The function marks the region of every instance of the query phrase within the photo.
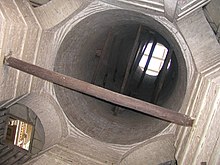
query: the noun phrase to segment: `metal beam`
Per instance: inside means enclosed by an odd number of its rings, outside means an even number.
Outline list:
[[[23,61],[12,57],[7,57],[4,59],[4,63],[9,66],[24,72],[35,76],[53,83],[78,92],[86,94],[102,100],[128,108],[153,116],[160,119],[181,125],[186,126],[192,126],[194,120],[190,117],[186,115],[170,110],[166,108],[151,104],[151,103],[146,102],[118,93],[105,89],[83,81],[61,74],[57,72],[51,71],[29,63]]]

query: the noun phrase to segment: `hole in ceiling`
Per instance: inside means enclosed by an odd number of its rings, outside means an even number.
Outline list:
[[[166,28],[151,17],[134,12],[123,10],[111,10],[91,15],[80,22],[67,34],[60,47],[56,58],[54,70],[61,73],[99,86],[114,91],[168,108],[178,111],[185,94],[186,84],[186,68],[184,59],[178,44],[175,40],[173,36]],[[169,123],[141,113],[96,99],[68,89],[59,86],[55,86],[55,90],[57,98],[67,117],[75,126],[86,134],[101,141],[120,144],[133,144],[155,136],[167,127]],[[152,54],[152,61],[159,59],[160,63],[155,64],[150,60],[148,72],[143,72],[143,68],[146,64],[140,64],[142,58],[149,58],[150,53],[143,51],[145,45],[151,47],[155,42],[155,48]],[[132,61],[130,67],[129,64],[132,50],[136,39],[137,46],[134,52],[135,57]],[[162,86],[158,92],[158,84],[161,84],[160,75],[165,75],[162,82]],[[155,69],[157,73],[153,77],[149,70]],[[141,25],[140,35],[137,40],[137,33]],[[166,59],[170,51],[168,61]],[[128,74],[126,79],[126,69]],[[165,70],[163,67],[166,62]],[[160,65],[159,69],[156,65]]]

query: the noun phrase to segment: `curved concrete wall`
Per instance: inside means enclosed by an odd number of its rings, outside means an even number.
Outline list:
[[[178,65],[178,75],[176,87],[166,103],[162,105],[177,111],[180,107],[185,94],[186,82],[187,82],[185,61],[178,44],[171,33],[159,22],[150,16],[126,10],[109,10],[104,12],[99,12],[90,16],[85,18],[71,29],[71,30],[66,36],[58,52],[55,67],[55,71],[86,81],[91,82],[92,77],[99,59],[95,55],[97,50],[102,48],[108,33],[112,28],[112,33],[117,32],[115,36],[116,37],[125,39],[126,51],[122,53],[118,56],[122,56],[120,63],[121,67],[126,69],[126,60],[132,47],[136,32],[139,24],[146,26],[156,31],[166,38],[175,51]],[[85,133],[104,142],[123,144],[131,144],[146,140],[147,139],[154,136],[163,130],[168,124],[166,122],[128,110],[122,114],[114,117],[111,110],[114,106],[64,88],[56,86],[55,89],[58,100],[70,121],[78,128]],[[105,66],[98,76],[97,83],[105,73],[104,74]],[[117,79],[122,82],[123,78],[122,77]]]
[[[44,29],[48,29],[53,27],[57,25],[62,21],[75,12],[81,7],[82,7],[83,3],[89,3],[85,0],[69,0],[64,3],[62,0],[53,0],[39,7],[33,9],[40,23]],[[60,7],[57,7],[58,6]]]
[[[186,105],[184,105],[185,109],[185,113],[195,118],[194,126],[192,129],[188,128],[177,128],[177,139],[175,145],[177,146],[177,150],[176,155],[177,159],[180,164],[199,164],[203,162],[211,163],[216,157],[211,160],[211,154],[215,155],[214,147],[218,141],[219,135],[219,124],[217,124],[219,117],[219,109],[215,107],[219,104],[219,73],[220,53],[219,44],[211,28],[206,19],[202,10],[199,10],[188,17],[178,22],[178,25],[180,30],[184,36],[186,41],[187,42],[192,53],[192,56],[195,62],[196,71],[193,79],[194,85],[188,89],[186,96]]]
[[[27,1],[23,2],[23,1],[16,0],[14,1],[0,1],[0,31],[1,35],[0,40],[0,58],[1,62],[0,69],[1,76],[0,77],[0,94],[1,92],[0,98],[2,102],[6,103],[12,101],[14,101],[19,98],[29,93],[32,80],[32,76],[23,73],[8,67],[3,66],[3,58],[11,53],[13,57],[19,58],[32,63],[35,63],[36,57],[38,52],[39,44],[42,32],[42,30],[38,23],[28,2]],[[0,105],[3,106],[3,104]]]
[[[193,164],[200,163],[200,160],[210,162],[217,162],[218,158],[218,148],[214,146],[219,146],[219,111],[218,107],[219,103],[219,46],[213,33],[202,12],[202,11],[193,12],[209,1],[205,0],[186,1],[178,1],[176,13],[168,13],[171,21],[175,15],[174,23],[169,22],[165,17],[163,2],[158,0],[159,4],[154,5],[144,4],[140,5],[140,1],[136,0],[135,4],[130,4],[123,0],[119,1],[113,0],[106,3],[99,1],[94,1],[86,7],[82,6],[72,11],[69,9],[57,20],[55,16],[49,18],[45,15],[50,14],[48,6],[48,12],[42,10],[42,16],[39,11],[36,16],[27,2],[18,0],[10,1],[4,0],[0,2],[0,43],[1,63],[4,57],[11,49],[14,54],[14,56],[49,69],[53,69],[57,52],[62,49],[61,45],[68,34],[77,24],[85,18],[93,14],[108,10],[117,9],[122,9],[130,11],[135,11],[147,15],[152,14],[151,17],[159,22],[153,25],[163,37],[169,36],[169,42],[174,45],[176,54],[182,54],[183,59],[186,63],[187,71],[180,67],[180,72],[187,72],[187,82],[183,79],[178,79],[187,86],[186,95],[183,104],[179,104],[180,111],[196,118],[195,124],[192,129],[188,128],[178,127],[176,133],[177,136],[175,145],[177,149],[176,156],[179,163],[186,164]],[[2,62],[0,67],[1,77],[1,87],[0,91],[1,95],[1,105],[7,101],[29,93],[31,91],[40,94],[47,83],[41,80],[13,70],[3,66]],[[109,144],[95,140],[88,136],[78,129],[67,119],[69,128],[69,139],[78,139],[78,141],[74,141],[73,144],[85,144],[82,153],[79,145],[74,149],[82,155],[86,152],[91,156],[87,149],[86,145],[96,148],[92,152],[94,160],[101,156],[99,153],[95,152],[97,148],[105,152],[106,156],[101,162],[105,162],[109,155],[114,155],[114,161],[111,162],[117,163],[120,156],[138,144],[128,145],[119,145]],[[179,99],[179,90],[174,90],[173,96],[177,96],[167,101],[167,105],[174,105],[175,101]],[[47,93],[52,97],[53,105],[57,104],[56,96],[51,90]],[[174,133],[175,127],[168,128],[162,134]],[[100,143],[113,149],[112,153],[100,147]],[[169,0],[165,1],[165,10],[168,10]],[[58,148],[65,151],[69,143],[63,147]],[[161,24],[166,27],[165,31],[159,28]],[[62,138],[58,138],[51,145],[57,143]],[[60,124],[59,128],[66,128]],[[59,137],[61,137],[61,131],[58,132]],[[60,10],[55,15],[59,15]],[[52,9],[54,12],[55,6]],[[59,112],[63,111],[60,108]],[[42,102],[49,102],[44,100]],[[47,123],[45,118],[45,125]],[[60,116],[64,115],[60,113]]]
[[[63,43],[64,39],[68,34],[79,22],[84,20],[87,17],[93,14],[108,10],[117,9],[120,7],[110,5],[100,2],[93,2],[93,3],[76,15],[72,14],[57,26],[50,30],[44,31],[41,44],[40,43],[39,57],[36,62],[36,64],[49,69],[53,69],[56,55],[59,49],[61,50],[62,48],[61,44]],[[65,144],[65,149],[71,142],[73,147],[74,152],[79,153],[85,155],[89,157],[91,156],[95,159],[101,159],[104,163],[105,161],[117,163],[117,160],[121,159],[117,157],[119,157],[129,150],[134,146],[138,145],[140,143],[135,143],[132,145],[117,145],[105,143],[92,139],[94,138],[89,137],[80,130],[75,127],[70,121],[69,126],[70,135],[69,139],[73,139]],[[191,84],[193,73],[193,67],[194,65],[188,48],[182,36],[178,31],[174,25],[168,21],[163,17],[152,16],[160,26],[161,24],[166,27],[164,32],[162,29],[158,29],[160,34],[164,36],[169,36],[169,42],[174,45],[177,49],[175,50],[178,55],[186,61],[187,71],[187,83]],[[41,90],[45,85],[44,81],[34,78],[32,86],[32,90],[37,91]],[[167,128],[162,134],[167,134],[167,132],[173,132],[175,128],[172,126],[171,128]],[[99,150],[103,151],[106,156],[101,158],[99,153],[95,150]],[[111,149],[111,151],[104,151],[101,146],[105,146]],[[92,155],[88,150],[89,147],[95,148]],[[63,153],[65,156],[66,150],[61,147]],[[182,70],[186,71],[183,66]],[[69,147],[68,151],[69,149],[71,153],[72,151]],[[83,149],[79,146],[84,146]],[[53,96],[55,99],[56,97],[54,94]],[[155,26],[156,30],[157,28],[156,24]],[[171,37],[170,34],[174,34]],[[75,145],[76,143],[81,145]],[[112,161],[111,157],[114,157]],[[127,144],[128,142],[123,141]],[[129,11],[128,8],[125,9]],[[109,161],[107,160],[109,156]],[[170,153],[171,155],[174,153]],[[143,11],[140,12],[144,13]],[[177,97],[174,98],[178,99]]]
[[[19,103],[24,105],[32,110],[37,116],[41,122],[43,128],[45,140],[44,141],[43,149],[46,149],[58,143],[62,140],[63,136],[64,138],[67,134],[67,127],[65,121],[63,121],[62,115],[58,105],[57,105],[51,97],[46,94],[34,94],[32,93],[20,101]]]
[[[157,165],[162,164],[166,162],[174,159],[175,148],[173,144],[174,140],[174,137],[171,135],[165,135],[163,136],[157,137],[132,149],[127,153],[125,154],[120,163],[122,165],[133,165],[131,164],[139,165],[148,164],[153,165]]]

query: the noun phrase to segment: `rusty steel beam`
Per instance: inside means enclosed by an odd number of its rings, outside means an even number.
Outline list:
[[[5,65],[7,65],[11,67],[32,75],[45,80],[72,90],[80,92],[106,101],[115,104],[125,107],[153,116],[157,118],[184,126],[192,126],[194,120],[190,117],[186,115],[170,110],[166,108],[151,104],[151,103],[146,102],[118,93],[108,90],[86,82],[61,74],[57,72],[51,71],[29,63],[23,61],[12,57],[6,57],[4,60]]]

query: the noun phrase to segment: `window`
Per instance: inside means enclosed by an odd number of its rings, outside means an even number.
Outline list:
[[[12,144],[17,146],[26,150],[29,150],[31,139],[31,138],[33,127],[32,125],[24,122],[20,120],[12,118],[9,118],[8,127],[6,137],[6,141],[8,144]]]
[[[148,66],[147,71],[146,69],[146,74],[153,76],[157,76],[162,67],[167,54],[168,50],[165,46],[159,43],[157,43],[153,52],[152,57]],[[147,61],[148,60],[150,51],[153,43],[151,41],[147,46],[146,50],[145,50],[144,54],[141,59],[139,65],[142,70],[143,71]],[[169,68],[170,64],[170,61],[169,63],[167,68]]]

